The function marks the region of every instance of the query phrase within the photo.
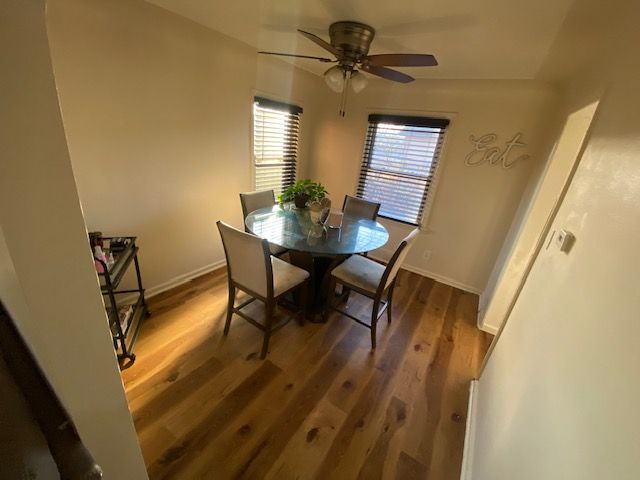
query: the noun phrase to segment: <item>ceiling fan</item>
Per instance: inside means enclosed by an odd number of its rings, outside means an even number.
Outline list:
[[[331,53],[336,59],[331,58],[262,51],[257,53],[263,54],[312,59],[325,63],[338,63],[323,74],[328,86],[337,93],[342,93],[339,112],[341,117],[345,115],[346,99],[349,84],[357,94],[367,85],[367,80],[361,71],[393,81],[403,83],[413,82],[414,78],[401,72],[387,67],[392,66],[408,67],[429,66],[439,65],[434,56],[429,54],[388,54],[368,55],[369,49],[376,32],[371,26],[361,23],[352,21],[340,21],[330,25],[329,29],[330,43],[311,33],[298,29],[297,31],[305,37]]]

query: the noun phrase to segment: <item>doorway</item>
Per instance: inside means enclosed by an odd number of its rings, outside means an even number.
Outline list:
[[[516,217],[512,229],[515,233],[511,242],[506,241],[499,258],[505,258],[501,265],[496,265],[481,299],[478,324],[481,329],[493,333],[497,333],[510,312],[547,234],[552,221],[581,157],[583,148],[600,101],[599,99],[570,113],[567,117],[561,132],[528,204],[525,208],[521,208],[520,218]]]

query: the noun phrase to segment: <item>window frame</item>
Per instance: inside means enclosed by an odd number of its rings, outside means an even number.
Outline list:
[[[303,134],[302,134],[304,118],[304,104],[292,98],[285,98],[266,92],[252,89],[249,104],[249,132],[250,164],[249,166],[252,190],[256,191],[257,187],[257,174],[255,148],[255,134],[254,136],[255,122],[254,105],[258,98],[288,107],[301,110],[298,114],[298,141],[295,167],[294,184],[299,176],[300,162],[299,162],[303,144]],[[274,192],[277,200],[277,192]]]
[[[422,202],[423,208],[422,215],[417,224],[379,214],[382,219],[403,225],[420,228],[418,229],[427,231],[433,210],[434,201],[438,188],[439,182],[447,154],[448,146],[456,120],[457,114],[452,112],[432,111],[405,111],[390,110],[379,108],[370,108],[366,110],[366,121],[360,159],[360,163],[354,189],[354,195],[358,198],[366,199],[358,195],[360,181],[363,171],[367,143],[369,124],[369,117],[373,115],[403,117],[417,117],[430,118],[448,121],[448,125],[445,130],[436,167],[432,176],[430,188],[426,189]]]

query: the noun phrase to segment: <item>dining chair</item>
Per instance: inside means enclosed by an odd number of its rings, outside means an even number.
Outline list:
[[[356,217],[360,217],[376,221],[381,204],[354,197],[352,196],[346,195],[343,204],[343,214]],[[368,257],[368,252],[364,252],[361,256]],[[349,290],[345,290],[346,293]]]
[[[419,230],[416,228],[405,237],[400,243],[386,266],[359,255],[353,255],[331,271],[331,276],[329,305],[325,316],[334,310],[345,315],[371,330],[371,343],[372,349],[376,349],[376,329],[379,318],[387,311],[388,323],[391,323],[391,319],[393,295],[397,274],[413,243],[417,237]],[[372,299],[373,303],[369,324],[354,315],[337,308],[337,304],[344,300],[351,290]],[[341,284],[346,295],[335,296],[336,284]]]
[[[218,220],[217,225],[221,236],[227,262],[228,284],[229,293],[224,335],[228,334],[233,314],[237,314],[264,332],[263,343],[260,358],[264,359],[267,355],[269,341],[271,334],[289,322],[290,316],[274,325],[274,316],[277,300],[296,289],[300,292],[299,323],[303,324],[309,273],[270,254],[268,241],[252,234],[240,231]],[[256,300],[263,302],[265,309],[263,324],[241,310]],[[246,292],[250,298],[236,306],[236,290]]]
[[[378,214],[381,204],[373,202],[347,195],[345,197],[342,210],[345,215],[357,216],[373,220],[377,219]]]
[[[243,193],[240,193],[240,198],[243,215],[244,220],[252,212],[261,208],[271,207],[276,204],[274,190],[265,190],[263,191],[259,191]],[[288,250],[280,246],[270,243],[270,250],[271,254],[279,257],[288,251]],[[247,233],[251,233],[245,225],[244,229]]]

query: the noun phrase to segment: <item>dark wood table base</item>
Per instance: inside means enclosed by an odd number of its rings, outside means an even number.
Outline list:
[[[310,273],[309,291],[307,297],[307,319],[313,323],[324,323],[324,311],[327,305],[329,298],[329,289],[331,272],[334,268],[345,260],[350,255],[338,255],[330,257],[313,255],[307,252],[289,251],[290,263],[303,269]]]

